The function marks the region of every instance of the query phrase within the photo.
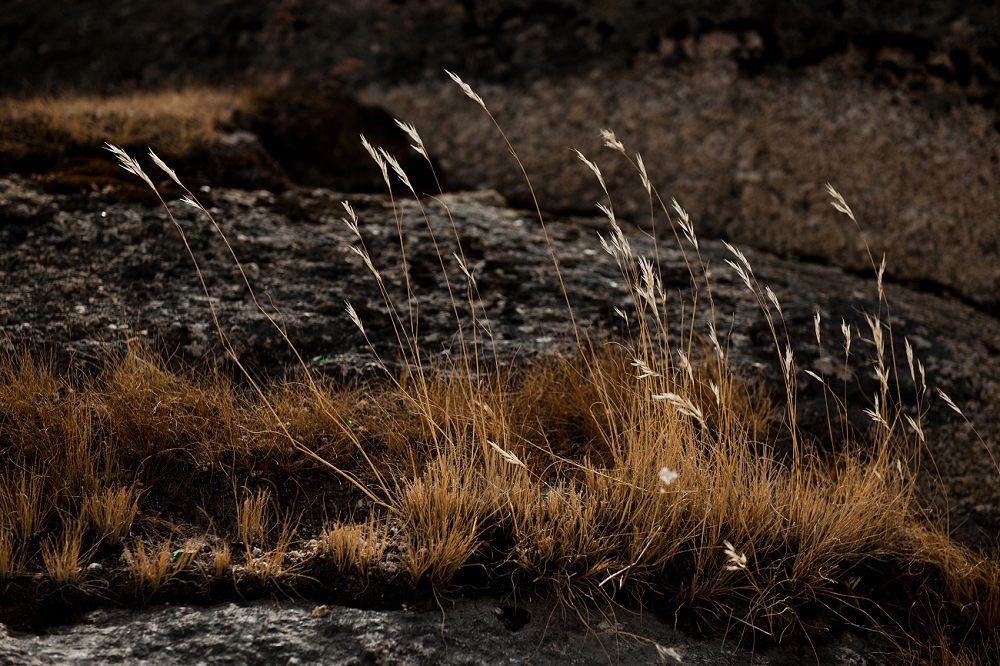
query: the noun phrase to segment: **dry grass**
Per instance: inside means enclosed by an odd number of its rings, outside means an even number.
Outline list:
[[[6,529],[10,531],[14,537],[23,542],[31,540],[44,524],[51,510],[51,506],[44,495],[44,477],[37,474],[32,475],[11,471],[3,478],[4,483],[0,487],[0,516]]]
[[[610,601],[648,606],[718,632],[739,625],[751,638],[779,641],[834,616],[919,645],[933,634],[955,660],[1000,657],[1000,564],[963,548],[925,518],[915,491],[927,390],[919,360],[910,360],[909,376],[917,395],[916,417],[895,402],[900,374],[893,367],[892,330],[879,273],[878,298],[866,334],[874,349],[881,391],[869,409],[872,429],[860,440],[843,415],[836,380],[797,366],[778,295],[759,283],[747,258],[734,247],[730,264],[755,300],[771,333],[784,384],[771,394],[741,380],[716,332],[712,294],[693,225],[681,207],[664,205],[643,164],[608,132],[607,145],[630,162],[649,195],[652,226],[671,229],[691,271],[691,300],[708,305],[709,321],[672,316],[656,257],[637,257],[619,226],[598,165],[580,155],[601,186],[609,231],[602,243],[632,291],[626,339],[599,345],[577,330],[569,296],[566,308],[578,342],[576,353],[508,367],[481,365],[490,352],[488,326],[454,226],[457,270],[448,270],[444,240],[432,237],[455,309],[459,348],[449,361],[433,361],[420,342],[411,283],[406,282],[405,306],[392,301],[381,272],[406,267],[406,240],[400,232],[401,266],[379,266],[367,253],[354,211],[345,206],[360,255],[384,298],[406,371],[387,374],[383,386],[339,387],[319,381],[304,364],[302,381],[263,385],[248,372],[237,383],[217,373],[177,374],[139,348],[113,359],[97,378],[64,377],[28,356],[0,358],[0,443],[6,452],[0,472],[13,481],[0,495],[7,545],[0,541],[0,572],[44,567],[67,583],[87,539],[135,537],[122,551],[135,580],[156,591],[178,575],[224,576],[268,587],[303,579],[332,561],[337,583],[357,576],[399,584],[402,570],[414,592],[447,587],[474,569],[489,580],[554,593],[572,606]],[[830,430],[845,433],[834,450],[819,450],[797,421],[799,379],[818,379],[831,400]],[[366,143],[388,186],[395,179],[416,195],[394,157]],[[162,532],[192,534],[215,546],[199,560],[200,548],[174,550]],[[79,507],[93,534],[63,529],[54,519]],[[153,185],[136,161],[116,149],[123,167]],[[223,348],[242,370],[221,325],[215,320]],[[428,153],[414,128],[403,125],[421,156]],[[852,362],[850,328],[844,330],[844,363]],[[831,190],[836,208],[855,219],[846,202]],[[349,306],[348,315],[367,341],[364,323]],[[184,187],[177,175],[153,155],[170,180]],[[464,92],[489,113],[484,101],[462,83]],[[538,215],[560,281],[559,262]],[[189,190],[189,202],[214,221]]]
[[[249,108],[252,96],[246,91],[227,91],[192,87],[174,91],[139,92],[108,97],[81,95],[71,95],[55,97],[0,100],[0,122],[6,130],[0,135],[0,153],[16,158],[44,154],[70,146],[90,147],[102,145],[106,141],[124,145],[154,145],[166,154],[183,155],[192,148],[214,142],[220,127],[226,125],[239,110]]]
[[[18,560],[17,543],[12,533],[6,529],[0,531],[0,581],[8,579],[16,573],[20,572],[20,564]]]
[[[245,567],[246,571],[258,582],[265,585],[282,581],[286,578],[294,575],[300,567],[294,566],[289,566],[288,561],[293,541],[296,535],[296,524],[286,520],[281,523],[278,534],[272,547],[266,550],[255,548],[246,550]]]
[[[119,542],[128,535],[138,510],[138,495],[134,487],[119,487],[115,488],[104,488],[85,497],[81,512],[83,517],[96,531],[100,538],[107,539],[114,543]]]
[[[319,537],[318,551],[330,560],[338,572],[357,572],[367,575],[381,563],[384,559],[390,536],[386,523],[373,516],[364,522],[339,524],[326,528]]]
[[[422,410],[399,408],[412,402],[408,386],[385,387],[350,413],[354,430],[364,432],[369,457],[395,481],[385,496],[361,456],[341,456],[341,471],[363,481],[384,501],[359,523],[351,519],[364,495],[355,490],[336,502],[315,503],[308,495],[284,497],[287,512],[277,512],[273,491],[259,483],[281,487],[307,474],[315,480],[332,477],[323,463],[301,458],[282,468],[267,438],[254,450],[252,433],[262,432],[263,400],[296,392],[298,405],[340,404],[344,396],[318,396],[302,383],[278,385],[262,398],[249,389],[231,389],[226,427],[207,427],[219,437],[213,443],[203,436],[170,445],[174,454],[152,466],[146,430],[127,422],[134,411],[119,411],[124,423],[109,424],[107,400],[122,404],[105,383],[122,381],[125,367],[147,378],[153,358],[121,358],[97,379],[56,378],[55,393],[76,396],[74,421],[92,420],[92,457],[88,470],[114,470],[113,481],[84,480],[89,493],[71,494],[55,472],[72,452],[28,446],[16,459],[37,473],[19,477],[8,466],[4,508],[5,541],[0,542],[0,577],[41,569],[65,584],[75,581],[86,544],[127,540],[120,550],[141,589],[157,592],[174,578],[254,580],[269,586],[328,561],[344,576],[392,580],[396,558],[413,584],[446,587],[469,565],[538,589],[548,589],[574,605],[599,599],[649,600],[682,609],[710,629],[740,621],[776,637],[807,625],[820,607],[855,619],[873,616],[904,636],[914,626],[891,626],[899,595],[909,601],[908,617],[933,616],[933,601],[945,599],[952,637],[959,619],[980,636],[1000,617],[999,570],[994,559],[965,550],[923,519],[908,477],[900,475],[894,461],[862,455],[851,445],[829,457],[807,456],[795,469],[785,457],[758,443],[782,437],[781,425],[759,415],[760,430],[744,430],[748,412],[772,410],[774,404],[732,382],[724,390],[732,399],[701,415],[707,425],[652,396],[693,385],[689,374],[652,365],[649,370],[675,378],[640,378],[628,355],[608,347],[582,358],[547,359],[506,374],[503,380],[464,385],[444,378],[426,383]],[[215,544],[203,558],[157,535],[166,527]],[[186,379],[141,389],[141,400],[169,404]],[[83,530],[65,529],[58,515],[78,505]],[[426,415],[449,414],[431,429]],[[333,528],[314,527],[333,511]],[[195,405],[207,388],[199,386],[188,398]],[[399,449],[400,432],[411,438],[408,450]],[[212,475],[216,474],[212,494],[200,488]],[[38,431],[59,430],[55,423],[40,422]]]
[[[190,541],[177,549],[169,539],[156,544],[149,544],[140,539],[125,547],[123,556],[135,581],[153,591],[159,590],[172,579],[182,573],[193,564],[200,550],[200,543]]]
[[[54,582],[65,584],[74,582],[79,578],[83,555],[83,547],[82,530],[79,524],[65,525],[60,533],[46,539],[41,543],[41,557],[45,570]]]
[[[264,490],[259,490],[254,495],[244,498],[237,511],[235,522],[238,538],[248,549],[255,545],[263,544],[270,527],[269,505],[271,501],[270,493]]]
[[[212,548],[211,554],[212,558],[212,571],[215,578],[222,578],[230,571],[232,564],[232,554],[228,544],[223,543]]]

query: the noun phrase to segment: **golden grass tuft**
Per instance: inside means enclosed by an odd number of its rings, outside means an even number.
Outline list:
[[[261,545],[265,543],[265,538],[270,530],[270,507],[271,497],[269,492],[265,490],[258,490],[257,492],[244,498],[238,507],[235,522],[237,529],[237,537],[248,549],[255,545]]]
[[[384,559],[390,536],[386,523],[372,515],[367,521],[359,523],[341,523],[325,528],[318,539],[319,552],[330,560],[338,572],[357,572],[366,576]]]
[[[83,503],[81,512],[82,516],[96,531],[100,538],[116,543],[128,535],[138,511],[139,501],[138,494],[134,487],[113,487],[104,488],[86,496]]]
[[[9,469],[0,486],[0,518],[6,530],[22,542],[30,540],[38,533],[52,511],[51,503],[44,495],[44,475],[19,473]]]
[[[12,532],[5,525],[0,531],[0,582],[8,579],[15,574],[20,572],[20,565],[17,548],[18,544]]]
[[[116,442],[121,457],[130,461],[133,466],[140,461],[146,464],[170,463],[180,457],[188,458],[195,467],[213,463],[221,450],[232,450],[239,447],[238,434],[234,425],[237,408],[227,381],[221,375],[197,378],[181,376],[171,372],[148,355],[131,351],[107,370],[106,391],[100,406],[105,416],[110,438]]]
[[[158,591],[171,580],[192,566],[198,556],[201,546],[199,541],[189,541],[180,547],[174,547],[172,540],[163,540],[155,544],[138,539],[124,547],[123,557],[135,581],[151,591]]]
[[[222,578],[231,571],[232,561],[232,554],[229,545],[225,543],[214,545],[211,551],[212,563],[212,571],[216,579]]]
[[[64,525],[62,532],[44,540],[41,545],[41,558],[45,569],[51,579],[60,584],[66,584],[74,582],[79,578],[83,559],[83,544],[81,527],[77,522],[69,525]]]
[[[463,475],[444,463],[432,463],[425,474],[406,483],[402,489],[396,505],[402,523],[405,542],[404,562],[413,582],[427,581],[436,586],[447,584],[480,546],[479,532],[489,498],[473,485],[479,482],[470,475]]]

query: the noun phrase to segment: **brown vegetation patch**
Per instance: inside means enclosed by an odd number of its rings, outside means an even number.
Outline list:
[[[1000,564],[960,546],[927,517],[917,492],[928,391],[922,366],[906,341],[907,366],[896,365],[881,266],[877,266],[877,313],[866,317],[878,381],[867,431],[850,424],[837,376],[798,368],[778,297],[756,277],[747,256],[732,246],[727,262],[759,306],[784,382],[772,396],[732,369],[714,317],[700,334],[693,302],[713,299],[709,275],[688,213],[661,201],[640,158],[634,160],[612,132],[604,132],[606,145],[624,156],[675,235],[689,271],[692,304],[678,309],[659,271],[659,257],[637,257],[617,222],[600,168],[579,154],[609,200],[600,204],[611,229],[601,244],[618,265],[634,307],[620,313],[626,336],[601,345],[579,329],[540,209],[537,217],[566,301],[576,352],[511,366],[491,356],[492,331],[453,219],[458,270],[451,271],[424,214],[456,318],[456,340],[449,359],[431,356],[422,345],[402,223],[397,216],[403,297],[393,297],[351,205],[342,204],[356,253],[377,285],[399,350],[398,367],[383,360],[354,307],[346,307],[383,377],[339,387],[312,372],[279,322],[262,305],[214,216],[158,156],[148,156],[222,238],[255,305],[301,362],[301,373],[281,383],[262,384],[243,366],[212,305],[212,322],[239,380],[209,369],[172,373],[158,357],[134,346],[93,376],[63,374],[25,354],[0,358],[0,582],[5,592],[0,619],[24,624],[55,608],[77,609],[101,600],[137,604],[153,598],[213,599],[291,593],[371,605],[430,598],[427,591],[489,589],[546,592],[574,609],[601,602],[643,607],[704,632],[734,632],[751,641],[776,641],[852,624],[877,631],[924,656],[941,645],[941,659],[1000,657]],[[825,435],[807,432],[798,422],[799,372],[820,383],[831,406]],[[397,180],[424,206],[400,161],[364,140],[388,187]],[[164,203],[211,304],[211,292],[183,226]],[[158,193],[154,180],[123,149],[111,148],[123,167]],[[415,128],[400,123],[431,171],[434,167]],[[834,208],[855,221],[848,203],[830,187]],[[845,367],[851,360],[852,330],[842,328]],[[452,74],[464,92],[492,118],[478,94]],[[901,405],[904,382],[916,408]]]

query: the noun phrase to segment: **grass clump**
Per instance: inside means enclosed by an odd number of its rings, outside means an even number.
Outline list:
[[[171,540],[164,540],[157,544],[146,543],[142,539],[138,539],[123,549],[122,556],[135,582],[152,592],[162,589],[173,578],[179,575],[193,564],[200,548],[198,542],[188,542],[179,548],[175,546]]]
[[[336,571],[340,573],[358,572],[367,575],[384,560],[390,537],[388,524],[372,515],[363,523],[339,523],[324,529],[319,538],[319,553],[331,560]]]
[[[941,637],[943,654],[1000,657],[1000,564],[958,545],[925,517],[916,490],[927,388],[921,365],[906,342],[909,376],[917,397],[917,411],[904,411],[880,266],[875,313],[866,319],[881,387],[870,405],[868,433],[849,423],[836,378],[798,367],[778,295],[758,280],[746,255],[731,247],[729,264],[760,307],[784,382],[773,394],[742,378],[718,333],[712,287],[692,221],[678,203],[664,204],[639,155],[631,156],[613,133],[605,132],[606,145],[631,163],[649,196],[655,254],[638,256],[618,222],[598,165],[580,154],[601,188],[609,232],[600,241],[630,288],[631,309],[620,311],[625,335],[605,343],[579,329],[540,207],[538,218],[565,300],[575,347],[568,353],[512,365],[499,361],[457,225],[452,220],[449,238],[435,236],[425,205],[394,156],[364,141],[391,194],[399,184],[415,198],[426,223],[451,300],[458,344],[445,359],[422,347],[402,225],[396,216],[404,294],[394,294],[365,245],[361,224],[349,203],[343,204],[356,253],[377,286],[399,349],[397,365],[378,355],[363,321],[349,303],[346,312],[385,375],[381,382],[339,387],[316,377],[304,361],[298,377],[266,384],[244,368],[211,307],[221,346],[243,375],[236,382],[218,373],[178,374],[139,348],[111,360],[99,377],[66,377],[25,356],[0,361],[0,443],[6,452],[0,472],[17,481],[0,489],[5,541],[0,541],[0,574],[29,585],[19,573],[45,567],[61,585],[73,584],[87,558],[125,558],[133,580],[161,594],[180,582],[211,596],[228,575],[236,590],[308,590],[314,595],[363,601],[356,590],[400,598],[463,585],[554,594],[574,608],[604,602],[640,606],[711,633],[736,626],[747,639],[781,641],[836,622],[867,628],[930,654],[925,636]],[[797,422],[800,379],[817,380],[830,403],[831,450]],[[690,271],[689,299],[679,304],[662,283],[657,245],[672,233]],[[202,211],[239,267],[235,253],[208,210],[187,189],[184,202]],[[157,190],[136,159],[112,147],[122,166]],[[433,167],[417,130],[400,122],[418,152]],[[854,330],[845,324],[840,345],[849,364]],[[198,255],[171,214],[200,278]],[[158,156],[151,158],[179,188],[184,183]],[[848,204],[831,188],[834,206],[854,220]],[[77,530],[62,529],[59,517],[81,516]],[[460,79],[453,77],[487,114],[486,104]],[[208,547],[172,549],[181,538]],[[260,308],[293,351],[283,328]]]

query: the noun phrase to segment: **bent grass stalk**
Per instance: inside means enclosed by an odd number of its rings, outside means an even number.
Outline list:
[[[196,272],[212,317],[214,328],[224,350],[237,367],[267,408],[273,412],[264,390],[240,360],[221,324],[213,301],[199,263],[191,247],[185,232],[156,187],[137,161],[119,147],[107,143],[107,148],[118,160],[123,169],[139,177],[153,191],[178,233]],[[156,164],[177,184],[187,193],[184,202],[204,213],[223,240],[242,276],[255,305],[294,353],[311,386],[315,390],[315,381],[309,368],[282,326],[260,304],[240,261],[225,235],[211,214],[168,166],[150,150],[150,154]],[[345,478],[374,502],[384,505],[384,500],[378,497],[351,474],[327,461],[299,443],[284,427],[277,415],[273,414],[291,443],[300,451]],[[387,492],[388,488],[378,468],[367,457],[363,447],[353,438],[358,450],[365,457],[383,492]],[[350,429],[345,429],[345,434],[353,439]]]

